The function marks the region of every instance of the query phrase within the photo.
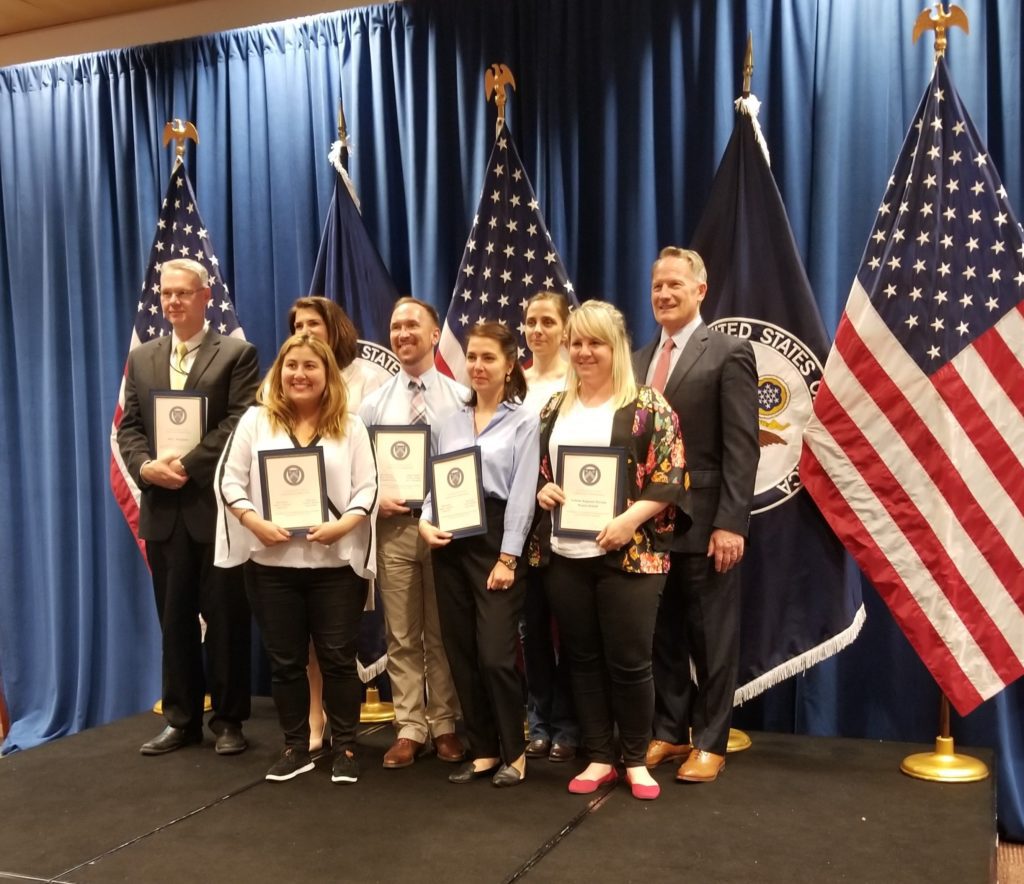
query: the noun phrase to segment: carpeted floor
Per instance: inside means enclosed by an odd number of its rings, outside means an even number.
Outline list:
[[[216,757],[211,741],[154,759],[138,755],[137,746],[161,729],[160,719],[146,713],[0,760],[0,881],[139,882],[399,882],[675,882],[981,882],[995,880],[994,782],[946,786],[913,781],[897,772],[900,759],[920,746],[755,733],[753,749],[730,758],[724,774],[714,785],[688,786],[675,783],[669,766],[656,772],[664,792],[656,802],[636,802],[623,782],[595,796],[569,796],[564,786],[580,765],[530,761],[526,784],[498,791],[485,780],[458,787],[446,782],[453,766],[429,757],[402,771],[384,771],[379,761],[393,734],[388,725],[369,729],[359,738],[363,776],[355,786],[332,785],[326,757],[313,772],[286,783],[268,783],[262,777],[281,745],[270,702],[261,699],[246,729],[251,749],[238,757]]]

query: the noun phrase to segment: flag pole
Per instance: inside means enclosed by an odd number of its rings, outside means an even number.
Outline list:
[[[989,770],[983,762],[973,757],[956,753],[954,742],[950,732],[950,701],[943,692],[940,699],[939,723],[940,734],[936,737],[934,752],[912,754],[904,759],[900,768],[902,772],[914,778],[935,782],[956,782],[965,783],[981,781],[989,777]],[[969,35],[969,21],[963,9],[953,4],[944,10],[942,3],[935,3],[933,12],[927,8],[919,14],[915,22],[912,37],[914,44],[926,30],[934,30],[935,36],[933,49],[935,64],[944,56],[948,43],[946,32],[950,27],[959,26]]]
[[[748,32],[748,37],[744,56],[743,69],[743,79],[741,97],[746,100],[751,94],[751,85],[753,70],[752,32]],[[732,754],[747,750],[753,745],[750,737],[745,731],[735,728],[730,728],[726,750],[726,754]]]
[[[174,170],[184,162],[184,155],[187,141],[191,140],[198,146],[199,138],[195,125],[190,121],[184,121],[178,117],[166,123],[163,130],[163,146],[167,147],[172,140],[175,142],[175,151]],[[212,699],[210,694],[204,694],[204,712],[212,711]],[[153,705],[152,712],[157,715],[163,715],[162,698]],[[203,624],[202,633],[205,638],[205,624]]]

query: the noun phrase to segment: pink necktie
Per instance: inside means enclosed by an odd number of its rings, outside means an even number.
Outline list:
[[[667,338],[660,352],[653,376],[650,385],[661,393],[663,393],[667,382],[672,356],[672,352],[675,347],[673,338]]]

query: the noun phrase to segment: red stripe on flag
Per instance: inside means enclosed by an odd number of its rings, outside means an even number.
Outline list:
[[[1024,469],[1018,455],[1013,452],[1002,434],[952,363],[948,363],[931,378],[934,386],[989,468],[1019,512],[1024,516]],[[1022,568],[1018,561],[1017,572]]]
[[[802,481],[826,519],[893,613],[912,646],[925,664],[943,692],[961,715],[966,715],[983,702],[983,698],[975,688],[922,609],[866,527],[825,472],[810,448],[804,445],[799,468]],[[827,390],[822,384],[815,404]]]
[[[937,586],[1000,678],[1006,683],[1021,675],[1021,666],[1013,649],[982,604],[974,589],[966,580],[933,528],[909,496],[898,479],[878,456],[872,444],[863,434],[860,427],[841,406],[827,386],[821,386],[815,404],[815,410],[820,420],[853,463],[864,482],[872,491],[922,562]],[[904,615],[891,600],[890,606],[899,621]],[[870,579],[878,586],[875,573],[865,570]]]
[[[979,549],[1003,585],[1009,588],[1022,566],[981,503],[965,480],[963,470],[951,460],[928,424],[922,420],[900,388],[866,345],[851,324],[835,344],[848,366],[856,366],[855,375],[921,465],[953,512],[964,532]],[[898,512],[893,512],[897,524],[903,524]],[[884,489],[889,485],[882,485],[879,496],[884,499]]]
[[[1024,417],[1024,367],[996,327],[979,337],[973,345],[980,358],[986,363],[992,376],[1000,385],[1012,404],[1016,406],[1020,414]],[[1017,312],[1024,314],[1024,301],[1017,308]]]

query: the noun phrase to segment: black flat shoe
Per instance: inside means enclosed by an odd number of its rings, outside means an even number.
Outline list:
[[[500,768],[500,764],[496,764],[490,767],[477,771],[474,766],[474,762],[470,761],[461,765],[458,770],[448,776],[449,782],[457,784],[464,784],[489,775]]]
[[[506,787],[518,785],[525,779],[513,765],[502,765],[494,775],[492,779],[493,785],[497,787]]]
[[[140,749],[141,755],[162,755],[179,749],[187,745],[201,743],[203,739],[202,732],[192,732],[172,726],[167,726],[158,736],[144,743]]]
[[[232,726],[225,726],[221,733],[217,736],[215,747],[216,753],[222,755],[229,755],[238,754],[244,751],[247,747],[247,743],[240,727]]]

